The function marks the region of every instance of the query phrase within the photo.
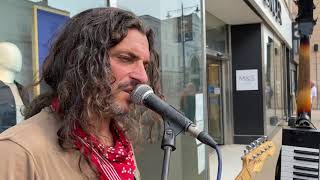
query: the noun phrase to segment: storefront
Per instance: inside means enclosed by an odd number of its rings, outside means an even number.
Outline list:
[[[33,5],[55,12],[68,18],[88,8],[112,6],[132,11],[139,16],[156,32],[156,46],[160,56],[160,68],[162,89],[167,101],[183,113],[200,127],[209,132],[219,144],[247,143],[260,136],[271,134],[276,128],[280,121],[285,120],[287,116],[287,64],[291,47],[291,23],[286,6],[282,0],[275,1],[279,10],[275,12],[270,11],[270,0],[247,0],[243,1],[225,0],[134,0],[79,0],[75,1],[53,0],[44,0],[39,2],[14,0],[5,0],[0,3],[1,15],[3,25],[0,29],[0,42],[5,41],[15,44],[22,53],[22,70],[16,74],[15,80],[25,87],[32,83],[37,72],[34,67],[35,55],[39,53],[34,48],[34,24]],[[172,153],[169,178],[179,180],[209,179],[209,164],[208,155],[216,153],[191,137],[180,134],[176,139],[176,150]],[[141,123],[142,145],[136,148],[136,157],[143,179],[160,179],[162,167],[163,153],[160,147],[162,138],[161,122],[146,120]],[[216,170],[216,165],[211,167]]]
[[[287,120],[288,116],[288,91],[291,86],[287,86],[287,63],[290,59],[290,54],[292,45],[291,30],[291,21],[288,9],[287,2],[279,0],[257,0],[237,1],[227,0],[222,2],[214,0],[206,1],[205,8],[207,12],[224,22],[228,30],[226,50],[221,52],[216,52],[213,56],[217,59],[223,59],[219,61],[222,66],[220,73],[224,89],[221,88],[223,107],[220,111],[223,115],[220,121],[220,126],[222,130],[218,131],[223,137],[222,144],[245,144],[250,142],[263,135],[271,135],[277,128],[280,122]],[[207,33],[207,44],[210,43],[210,33]],[[209,117],[208,123],[209,127],[212,122]],[[208,97],[210,97],[210,92],[208,87]],[[210,24],[206,19],[206,25]],[[211,52],[207,50],[207,54]],[[221,71],[225,68],[225,72]]]
[[[0,100],[0,132],[22,121],[23,117],[20,110],[24,104],[29,102],[35,93],[39,94],[39,90],[27,92],[22,89],[33,85],[33,80],[37,79],[41,63],[43,59],[42,53],[46,51],[50,45],[50,39],[49,35],[54,34],[56,29],[62,26],[66,20],[78,13],[89,8],[98,7],[107,7],[107,2],[103,0],[80,0],[75,3],[74,1],[54,0],[5,0],[0,2],[0,13],[1,17],[0,40],[1,47],[0,64],[0,84],[1,89]],[[35,31],[37,27],[39,34],[43,33],[48,39],[42,38],[38,38]],[[7,78],[11,79],[8,74],[12,74],[14,81],[10,82]],[[40,26],[41,23],[47,24],[49,26]],[[37,39],[38,44],[35,43],[35,39]]]
[[[39,72],[46,53],[55,35],[68,19],[76,14],[89,8],[113,6],[132,11],[143,19],[145,23],[152,27],[156,34],[157,46],[161,59],[160,64],[161,77],[163,92],[167,101],[181,111],[190,119],[198,124],[200,128],[206,129],[206,121],[204,110],[204,83],[205,54],[202,1],[186,0],[151,1],[147,0],[132,1],[128,0],[109,1],[103,0],[31,0],[5,0],[0,3],[2,23],[0,30],[0,42],[10,42],[16,47],[16,51],[22,55],[16,60],[22,63],[21,70],[17,68],[14,79],[20,85],[25,87],[30,85],[39,78]],[[208,170],[205,145],[188,136],[180,135],[176,138],[176,149],[171,158],[169,179],[206,179]],[[136,149],[136,156],[143,179],[160,179],[162,164],[163,154],[160,148],[162,130],[161,123],[150,120],[140,124],[146,131],[141,132],[145,137],[141,141],[143,145]],[[14,125],[22,120],[22,115],[17,116],[22,106],[13,106],[16,102],[12,101],[7,108],[0,107],[0,125],[2,131]],[[34,96],[45,91],[45,85],[41,85],[28,94],[29,100]],[[4,120],[4,115],[6,119],[12,119],[8,123]],[[8,108],[13,111],[8,114]],[[14,117],[21,117],[17,121]]]
[[[279,0],[250,0],[245,2],[260,18],[261,22],[248,25],[235,25],[231,26],[231,40],[233,57],[233,88],[234,102],[233,106],[234,112],[234,143],[247,143],[257,138],[262,135],[272,135],[275,131],[280,123],[285,121],[289,118],[288,111],[288,90],[287,82],[288,72],[287,64],[290,59],[290,55],[292,46],[291,21],[288,9],[287,2]],[[243,79],[242,78],[253,77],[253,81]],[[255,70],[257,74],[251,74],[250,70]],[[255,84],[255,89],[249,86]],[[238,87],[243,84],[246,87]],[[241,45],[246,43],[246,47]]]
[[[232,107],[233,121],[231,129],[233,129],[233,143],[247,143],[263,135],[268,135],[272,134],[280,122],[287,120],[288,114],[288,101],[287,94],[288,90],[287,83],[287,63],[290,59],[290,53],[292,45],[291,30],[291,21],[288,10],[287,2],[279,0],[272,1],[262,0],[236,2],[230,1],[224,1],[223,3],[208,1],[206,8],[229,25],[230,49],[228,56],[230,56],[232,69],[231,75],[232,77]],[[234,15],[227,14],[228,10],[234,12]],[[230,129],[230,127],[225,127],[225,129]]]

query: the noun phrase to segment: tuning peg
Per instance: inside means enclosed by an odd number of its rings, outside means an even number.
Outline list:
[[[264,140],[265,143],[267,140],[267,136],[263,136]]]
[[[254,148],[250,145],[247,145],[246,148],[248,151],[248,152],[252,150]]]
[[[248,154],[249,152],[249,150],[247,149],[244,150],[244,155]]]
[[[261,145],[261,141],[259,141],[258,139],[254,141],[258,147],[259,146]]]
[[[256,143],[254,142],[253,141],[250,145],[254,148],[253,149],[257,147]]]
[[[261,137],[259,138],[258,139],[258,140],[261,144],[264,143],[264,139],[265,138]]]

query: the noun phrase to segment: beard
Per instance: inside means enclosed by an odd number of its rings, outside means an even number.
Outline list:
[[[129,112],[128,109],[125,108],[115,102],[112,102],[110,105],[110,110],[112,115],[116,117],[123,117],[128,116]],[[131,104],[130,106],[132,106]]]
[[[132,112],[131,112],[126,108],[125,108],[118,104],[114,102],[110,105],[110,109],[112,116],[112,118],[117,125],[123,130],[128,129],[128,127],[130,127],[134,124],[133,123],[132,121],[135,119],[132,117]],[[130,107],[130,109],[135,105],[131,104]],[[130,129],[132,128],[129,128]]]
[[[128,109],[123,107],[115,101],[116,96],[113,96],[112,99],[113,99],[110,105],[110,109],[112,114],[116,116],[127,116],[129,114],[129,110]],[[119,92],[124,91],[130,88],[132,88],[136,87],[139,83],[137,80],[131,80],[131,81],[124,83],[119,84],[117,89],[114,93],[114,94],[121,93]],[[132,109],[133,104],[130,104],[129,107],[129,109]]]

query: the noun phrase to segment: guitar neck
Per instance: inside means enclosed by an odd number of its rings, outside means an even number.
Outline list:
[[[309,38],[307,37],[302,37],[300,41],[299,58],[299,70],[298,68],[299,74],[298,82],[297,103],[297,111],[298,117],[299,117],[301,113],[307,113],[310,117],[311,113],[311,99],[310,94],[311,90],[310,81],[310,45]]]
[[[246,168],[242,168],[242,170],[241,171],[235,179],[236,180],[250,180],[251,179],[250,170],[249,170]],[[243,164],[243,167],[245,167],[247,166]]]

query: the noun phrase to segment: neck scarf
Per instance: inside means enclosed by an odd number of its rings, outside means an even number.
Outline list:
[[[77,124],[73,127],[75,127],[72,132],[72,136],[74,137],[74,144],[77,149],[89,160],[94,167],[98,173],[100,180],[134,180],[134,172],[136,168],[135,165],[131,145],[126,138],[123,132],[114,123],[110,123],[110,128],[113,138],[114,142],[114,146],[110,147],[106,146],[99,141],[93,134],[87,133]],[[57,98],[52,101],[51,106],[54,111],[59,112],[59,102]]]

